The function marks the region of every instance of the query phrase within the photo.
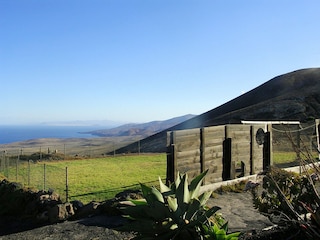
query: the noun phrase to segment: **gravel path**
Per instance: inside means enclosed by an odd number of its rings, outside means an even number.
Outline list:
[[[229,232],[240,231],[244,231],[258,229],[262,229],[273,225],[266,216],[259,213],[258,210],[253,207],[252,196],[250,192],[245,192],[241,193],[224,193],[221,195],[219,194],[214,198],[209,199],[208,204],[210,206],[218,206],[222,208],[218,212],[222,213],[222,215],[228,222]]]

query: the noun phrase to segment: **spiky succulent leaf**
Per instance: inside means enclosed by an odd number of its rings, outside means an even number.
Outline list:
[[[130,206],[124,209],[122,209],[122,212],[130,219],[138,221],[145,219],[151,220],[155,222],[161,222],[168,218],[171,214],[168,208],[165,204],[158,201],[156,202],[155,202],[153,206],[146,205]]]
[[[208,221],[209,218],[215,213],[222,208],[219,208],[221,207],[215,206],[205,211],[199,216],[197,217],[197,221],[193,221],[192,224],[195,225],[199,223],[203,224]]]
[[[157,189],[153,187],[149,187],[141,183],[140,184],[141,188],[143,193],[143,195],[146,200],[148,204],[152,205],[155,201],[159,201],[164,203],[164,199],[161,193]]]
[[[209,192],[205,192],[201,194],[198,198],[199,202],[200,202],[201,206],[205,206],[205,205],[211,196],[212,195],[212,191],[207,191]]]
[[[157,200],[162,203],[164,203],[164,199],[160,191],[153,187],[152,188],[151,193],[152,193],[156,200]]]
[[[190,199],[190,194],[188,186],[187,177],[187,176],[185,173],[182,177],[182,178],[179,185],[177,187],[175,196],[176,196],[178,203],[179,206],[182,206],[184,202],[185,203],[189,203]]]
[[[189,186],[190,194],[191,194],[190,198],[192,198],[190,199],[198,197],[201,185],[204,178],[208,171],[207,169],[206,171],[205,171],[196,177],[192,180]]]
[[[180,184],[182,178],[182,174],[181,176],[180,172],[178,172],[177,175],[175,182],[175,189],[176,187],[177,189]]]
[[[176,198],[168,196],[168,197],[167,199],[169,208],[174,212],[176,211],[178,207],[178,203]]]
[[[170,212],[170,216],[174,223],[175,222],[176,224],[180,224],[179,223],[183,217],[182,217],[185,212],[184,210],[185,206],[182,204],[179,205],[179,203],[177,199],[173,197],[169,196],[167,200],[168,200],[168,205],[171,211]]]
[[[135,206],[142,205],[147,205],[147,203],[145,199],[140,199],[138,200],[130,200],[130,202],[132,202]]]
[[[140,186],[144,197],[150,194],[151,192],[151,187],[144,185],[146,184],[140,183]]]
[[[162,193],[172,192],[172,189],[163,183],[161,178],[159,175],[159,179],[160,191]]]
[[[240,237],[241,232],[236,232],[228,234],[227,233],[226,240],[238,240],[239,235]]]
[[[219,229],[215,234],[216,235],[216,239],[219,240],[225,240],[226,238],[226,233],[223,229]]]
[[[195,218],[197,217],[195,216],[201,212],[201,204],[199,200],[195,199],[193,199],[190,203],[187,210],[185,215],[185,219],[189,221],[193,220]]]
[[[225,222],[220,228],[224,230],[226,232],[228,232],[228,222]]]

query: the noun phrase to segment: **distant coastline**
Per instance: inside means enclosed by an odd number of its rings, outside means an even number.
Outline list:
[[[32,139],[45,138],[97,138],[98,136],[93,135],[88,132],[96,130],[100,128],[107,128],[102,126],[57,126],[35,125],[30,125],[26,126],[18,125],[20,126],[8,125],[0,125],[0,144],[7,144],[15,142],[24,141]]]

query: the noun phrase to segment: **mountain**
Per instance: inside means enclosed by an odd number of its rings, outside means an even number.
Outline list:
[[[220,106],[202,114],[141,140],[139,144],[141,152],[166,152],[166,135],[167,131],[187,129],[234,123],[241,123],[241,120],[296,120],[303,122],[311,121],[316,118],[320,118],[320,68],[309,68],[295,71],[282,75],[276,77],[246,93]],[[133,143],[125,147],[118,149],[116,153],[138,152],[137,143]]]
[[[113,128],[121,125],[125,123],[124,122],[108,120],[77,120],[73,121],[61,121],[43,122],[40,124],[43,126],[83,126],[102,127]]]
[[[180,123],[195,117],[195,115],[188,114],[183,116],[173,118],[168,120],[160,121],[154,121],[146,123],[138,124],[128,124],[122,125],[118,127],[110,129],[94,130],[96,131],[85,132],[86,134],[90,134],[102,137],[110,137],[133,136],[139,136],[143,138],[144,138],[162,131]]]

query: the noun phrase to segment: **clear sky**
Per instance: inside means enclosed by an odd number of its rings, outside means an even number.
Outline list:
[[[300,69],[320,66],[320,0],[247,0],[243,1],[233,0],[44,0],[0,0],[0,101],[1,105],[0,124],[19,124],[62,121],[85,120],[110,120],[126,122],[144,122],[167,119],[187,114],[200,114],[210,110],[260,85],[278,75]]]

